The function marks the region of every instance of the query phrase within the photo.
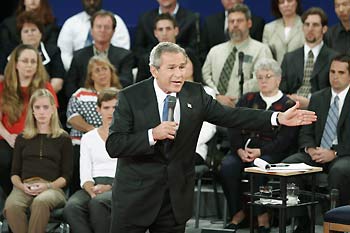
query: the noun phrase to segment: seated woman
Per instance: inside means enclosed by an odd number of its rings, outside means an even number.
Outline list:
[[[11,53],[11,57],[5,69],[5,80],[0,83],[0,156],[0,184],[7,195],[11,191],[12,187],[10,179],[10,174],[13,148],[16,137],[23,130],[27,113],[29,99],[33,92],[40,88],[45,88],[49,90],[54,97],[56,105],[58,105],[56,95],[51,85],[48,81],[48,76],[42,63],[41,57],[36,49],[30,45],[21,44]]]
[[[67,109],[67,119],[68,125],[71,129],[70,134],[74,147],[74,158],[73,162],[74,166],[72,180],[70,188],[70,192],[73,193],[80,188],[79,168],[80,146],[80,140],[83,134],[102,125],[100,114],[96,110],[97,97],[99,92],[106,88],[114,87],[120,90],[121,86],[114,67],[106,57],[99,56],[95,56],[90,59],[87,69],[88,69],[85,85],[85,88],[78,89],[72,96],[69,101]]]
[[[60,128],[55,100],[51,93],[45,89],[39,89],[33,93],[30,99],[24,132],[16,138],[13,156],[13,161],[11,175],[11,180],[14,186],[13,190],[6,200],[4,211],[4,215],[7,219],[11,230],[15,233],[44,233],[49,219],[51,210],[64,205],[66,201],[64,191],[61,189],[67,186],[72,169],[72,158],[73,150],[70,138],[66,132]],[[27,210],[28,206],[30,209],[30,217],[28,224]]]
[[[304,34],[302,29],[303,25],[300,15],[302,13],[301,0],[271,0],[272,13],[277,19],[265,25],[263,35],[263,43],[268,45],[273,55],[274,59],[278,61],[279,64],[281,64],[285,53],[293,51],[298,48],[302,47],[304,44]]]
[[[245,218],[242,202],[241,180],[243,171],[245,167],[253,166],[253,162],[255,158],[260,158],[265,160],[270,163],[276,163],[281,161],[296,149],[296,139],[298,127],[288,127],[281,126],[273,127],[267,131],[251,131],[236,129],[229,129],[229,133],[231,146],[231,153],[223,159],[220,173],[224,192],[227,199],[230,213],[232,217],[231,223],[226,227],[230,229],[237,229],[239,224]],[[279,64],[272,59],[266,59],[259,60],[256,66],[255,72],[260,92],[250,93],[245,94],[238,102],[236,107],[245,107],[283,112],[294,105],[295,103],[291,100],[279,90],[279,86],[281,79],[281,70]],[[270,232],[269,217],[265,209],[258,208],[258,233]],[[257,188],[267,182],[263,179],[256,182]]]
[[[117,162],[117,158],[110,158],[105,148],[105,142],[108,136],[109,131],[109,127],[112,121],[114,111],[117,101],[117,89],[113,88],[107,88],[99,93],[97,103],[97,112],[102,116],[102,126],[94,129],[83,135],[80,148],[80,179],[82,190],[77,191],[69,199],[64,210],[64,217],[69,224],[72,232],[97,233],[102,233],[109,232],[111,209],[111,190],[114,179]]]

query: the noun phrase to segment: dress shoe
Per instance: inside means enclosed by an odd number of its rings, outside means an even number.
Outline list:
[[[236,232],[238,228],[238,224],[230,223],[226,225],[225,228],[225,229],[229,229],[233,231],[231,232]]]
[[[271,231],[271,229],[269,227],[261,226],[259,227],[258,228],[258,233],[270,233]]]

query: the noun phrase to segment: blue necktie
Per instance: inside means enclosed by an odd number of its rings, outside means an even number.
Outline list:
[[[91,30],[90,28],[85,42],[85,46],[83,47],[88,47],[88,46],[92,45],[93,39],[91,34]]]
[[[165,99],[164,100],[163,110],[162,117],[162,121],[168,121],[168,111],[169,113],[168,103],[170,95],[167,95]]]
[[[324,130],[323,135],[321,141],[321,147],[326,149],[330,149],[336,136],[337,126],[339,116],[339,97],[335,96],[334,100],[329,109],[329,110]]]

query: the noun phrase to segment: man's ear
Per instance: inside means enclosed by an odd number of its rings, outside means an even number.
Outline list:
[[[157,78],[158,74],[158,69],[154,66],[150,65],[150,71],[153,77],[156,78]]]
[[[323,33],[324,34],[327,32],[328,28],[329,27],[325,25],[325,27],[324,25],[322,29]]]
[[[174,30],[175,28],[175,36],[177,36],[179,32],[179,27],[175,27]]]

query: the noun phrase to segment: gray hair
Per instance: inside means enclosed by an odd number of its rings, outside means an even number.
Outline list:
[[[159,68],[161,64],[161,60],[160,58],[162,54],[166,52],[171,53],[182,53],[187,59],[187,55],[184,49],[178,45],[170,42],[161,42],[153,48],[150,54],[149,61],[149,65],[152,66],[153,66],[158,69]]]
[[[252,16],[251,17],[251,12],[248,6],[244,4],[236,4],[234,7],[229,10],[228,11],[228,16],[231,13],[240,12],[244,14],[246,19],[246,20],[250,20]]]
[[[273,71],[274,75],[280,77],[281,77],[282,73],[282,71],[278,62],[273,59],[269,58],[261,58],[263,59],[259,59],[256,64],[254,69],[255,75],[258,71],[263,70],[269,70]]]

